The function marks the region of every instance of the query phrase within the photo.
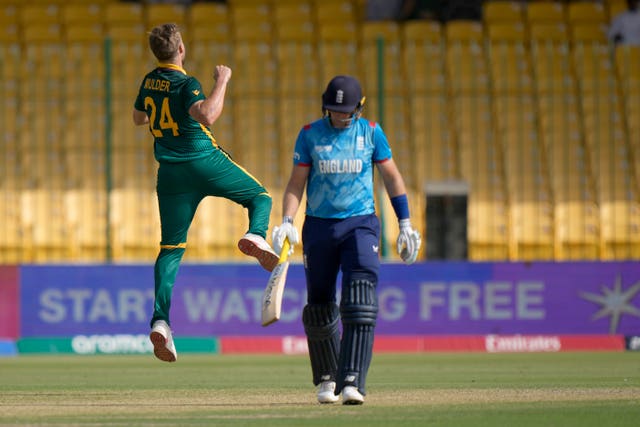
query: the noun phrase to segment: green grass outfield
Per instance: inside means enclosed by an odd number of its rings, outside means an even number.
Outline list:
[[[368,393],[364,406],[322,405],[317,403],[306,356],[246,356],[181,354],[176,364],[163,363],[149,356],[23,356],[0,359],[0,425],[77,426],[323,426],[518,426],[640,426],[640,353],[433,354],[375,354],[368,380]]]

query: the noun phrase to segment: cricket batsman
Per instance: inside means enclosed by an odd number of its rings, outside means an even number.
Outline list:
[[[404,181],[393,159],[388,140],[379,124],[361,117],[365,100],[358,80],[352,76],[338,75],[329,82],[322,96],[323,117],[303,127],[297,137],[293,158],[293,168],[283,196],[283,223],[272,231],[274,250],[279,253],[286,237],[292,245],[299,243],[299,234],[293,223],[306,185],[307,202],[301,237],[308,298],[302,314],[302,320],[308,344],[313,384],[317,386],[317,398],[320,403],[336,403],[341,395],[343,404],[355,405],[364,403],[366,377],[370,365],[378,310],[377,289],[379,268],[380,224],[375,212],[373,171],[375,166],[381,175],[387,193],[399,221],[398,252],[405,263],[410,264],[416,260],[421,244],[421,236],[412,226]],[[336,304],[337,278],[340,270],[342,275],[340,304]]]

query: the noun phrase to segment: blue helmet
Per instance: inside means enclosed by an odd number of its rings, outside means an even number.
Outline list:
[[[351,76],[343,75],[338,75],[331,80],[322,96],[322,105],[323,113],[330,111],[345,113],[355,112],[359,113],[364,103],[364,99],[361,87],[357,79]]]

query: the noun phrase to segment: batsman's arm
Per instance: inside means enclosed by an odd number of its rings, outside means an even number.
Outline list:
[[[303,193],[311,167],[306,166],[294,165],[292,172],[283,196],[282,208],[283,216],[294,218],[299,208]]]
[[[393,198],[400,195],[406,194],[407,190],[402,176],[393,158],[392,158],[380,163],[376,163],[378,170],[379,170],[389,197]]]

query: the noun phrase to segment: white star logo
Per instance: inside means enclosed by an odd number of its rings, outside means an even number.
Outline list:
[[[602,308],[592,316],[592,320],[597,320],[606,316],[610,316],[610,322],[609,333],[613,335],[616,331],[621,317],[624,314],[640,317],[640,309],[632,305],[630,302],[640,291],[640,282],[636,282],[635,284],[625,291],[622,290],[622,280],[620,275],[618,275],[612,289],[602,286],[602,295],[586,292],[581,292],[580,297],[584,299],[601,305]]]

